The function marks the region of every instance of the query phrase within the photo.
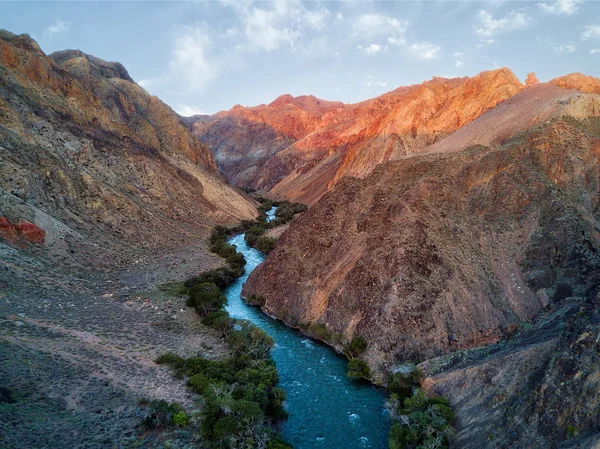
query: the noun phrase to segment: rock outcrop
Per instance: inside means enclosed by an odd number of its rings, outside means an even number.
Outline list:
[[[581,409],[584,392],[597,387],[598,366],[595,360],[597,320],[581,310],[575,331],[565,334],[571,315],[563,309],[575,311],[588,300],[595,302],[600,278],[599,211],[600,173],[600,97],[541,84],[528,89],[486,113],[451,136],[413,156],[381,164],[366,178],[345,177],[283,233],[275,250],[250,276],[242,293],[264,296],[266,312],[298,328],[325,327],[328,343],[341,348],[342,343],[360,335],[370,343],[364,356],[380,381],[400,363],[448,357],[442,369],[423,364],[429,376],[427,388],[448,396],[457,410],[460,447],[514,447],[517,441],[528,441],[527,447],[546,448],[548,441],[562,441],[564,447],[592,447],[577,444],[600,430],[595,413],[589,408]],[[563,413],[551,411],[564,398],[554,382],[570,376],[569,391],[578,392]],[[592,345],[584,357],[569,361],[569,353],[580,337]],[[468,349],[493,344],[495,359],[484,349],[475,360]],[[516,329],[532,319],[538,320],[538,333],[525,326],[526,333]],[[505,352],[501,342],[513,336],[516,345]],[[565,416],[579,407],[573,424]],[[521,113],[538,119],[521,123]],[[450,354],[465,354],[460,365],[456,361]],[[539,424],[522,427],[523,419]],[[535,394],[525,404],[520,398]],[[544,436],[551,426],[557,427],[550,435]],[[499,129],[487,130],[493,122]],[[499,118],[508,113],[507,123]],[[479,135],[486,144],[477,144]]]
[[[526,86],[530,86],[532,85],[539,84],[539,81],[537,77],[536,76],[535,72],[532,72],[527,74],[527,78],[525,82]]]

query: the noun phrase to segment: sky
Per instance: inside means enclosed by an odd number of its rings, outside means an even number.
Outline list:
[[[15,33],[29,33],[47,54],[64,49],[78,49],[106,60],[122,62],[135,81],[183,115],[210,114],[241,104],[247,106],[269,103],[282,94],[306,95],[352,103],[371,98],[401,86],[419,83],[437,76],[451,77],[472,76],[482,71],[507,66],[523,81],[529,72],[535,72],[542,82],[574,71],[600,77],[600,1],[565,0],[553,1],[385,1],[273,1],[216,0],[175,2],[88,2],[0,2],[0,27]]]

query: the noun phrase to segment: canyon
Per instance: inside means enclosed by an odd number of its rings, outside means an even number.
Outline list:
[[[415,363],[423,372],[422,389],[447,398],[456,414],[452,448],[592,448],[600,446],[600,314],[600,201],[600,79],[575,73],[541,83],[532,72],[524,84],[506,67],[463,78],[436,78],[354,104],[284,94],[265,106],[239,107],[210,116],[182,117],[136,83],[123,66],[72,49],[46,55],[32,38],[0,30],[0,376],[0,436],[10,434],[9,447],[76,447],[80,440],[89,447],[134,444],[139,399],[148,396],[178,402],[193,410],[195,399],[182,381],[153,361],[166,351],[218,360],[229,352],[222,336],[201,324],[172,285],[224,263],[210,251],[206,240],[215,226],[234,226],[256,218],[258,201],[243,191],[256,191],[267,198],[303,202],[311,207],[284,226],[268,232],[279,241],[265,259],[247,248],[252,269],[240,295],[261,299],[263,312],[324,342],[341,352],[358,336],[367,343],[359,357],[370,367],[371,381],[385,386],[388,375]],[[313,344],[245,305],[241,317],[250,317],[301,345]],[[239,311],[242,306],[237,289],[230,305]]]

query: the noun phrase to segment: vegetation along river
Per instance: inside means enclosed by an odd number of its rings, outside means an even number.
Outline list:
[[[346,377],[347,361],[330,348],[313,340],[269,317],[258,308],[246,304],[241,297],[242,286],[253,269],[264,260],[264,255],[246,244],[243,233],[228,240],[247,258],[246,273],[225,290],[228,301],[227,310],[232,317],[249,320],[270,335],[276,342],[271,354],[276,363],[280,378],[280,385],[287,393],[287,408],[290,415],[283,428],[283,434],[295,449],[329,448],[336,449],[372,448],[379,449],[387,448],[390,422],[384,407],[386,396],[385,390],[366,383],[361,383]],[[274,212],[273,208],[268,214],[271,218]]]

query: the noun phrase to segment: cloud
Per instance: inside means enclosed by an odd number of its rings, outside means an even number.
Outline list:
[[[309,30],[322,30],[326,28],[332,15],[329,10],[319,6],[309,9],[302,3],[298,1],[286,1],[280,0],[275,2],[261,3],[259,7],[250,2],[225,2],[225,4],[233,7],[237,12],[246,41],[245,45],[241,47],[252,51],[273,51],[283,47],[295,48],[303,38],[309,35]]]
[[[367,76],[367,80],[364,85],[368,88],[373,88],[371,87],[380,88],[384,88],[389,84],[385,81],[381,81],[375,80],[374,76],[368,75]]]
[[[387,36],[395,40],[407,30],[408,22],[384,15],[374,14],[366,14],[359,17],[353,21],[353,28],[356,35],[363,38],[371,38],[383,36]]]
[[[548,3],[538,3],[538,5],[544,12],[556,15],[574,15],[578,11],[581,4],[583,4],[583,0],[559,0]]]
[[[401,46],[406,44],[406,39],[402,38],[399,38],[389,37],[387,40],[389,44]]]
[[[387,50],[387,48],[377,44],[371,44],[367,46],[357,45],[357,47],[361,52],[362,53],[368,55],[374,55],[382,51],[383,49],[383,51]]]
[[[459,60],[455,62],[455,67],[458,68],[462,68],[460,67],[464,66],[464,62]]]
[[[51,38],[57,35],[64,34],[70,30],[71,26],[71,22],[66,22],[61,20],[57,20],[54,24],[45,29],[43,33],[45,37],[49,37]]]
[[[576,46],[571,44],[566,44],[568,45],[554,45],[553,48],[556,53],[571,53],[576,52],[577,48]]]
[[[598,49],[591,49],[590,52],[592,54],[600,54],[600,48]]]
[[[596,24],[592,24],[594,25],[590,25],[586,26],[586,30],[582,35],[582,39],[583,41],[591,39],[595,39],[600,38],[600,25]]]
[[[455,57],[459,57],[463,55],[463,53],[461,52],[457,52],[453,53],[454,58]]]
[[[426,60],[436,59],[439,55],[440,50],[440,46],[427,42],[418,42],[420,43],[415,43],[408,46],[409,52],[419,59]]]
[[[179,78],[180,80],[189,90],[196,91],[202,90],[210,81],[215,78],[218,72],[218,64],[214,61],[209,61],[208,57],[208,53],[212,46],[212,42],[210,38],[205,25],[201,24],[182,27],[175,40],[170,65],[174,76]]]
[[[180,115],[185,117],[189,117],[195,115],[205,115],[206,113],[198,108],[191,106],[179,103],[175,109],[176,112]]]
[[[508,13],[501,18],[496,19],[487,11],[480,10],[477,16],[479,23],[475,27],[476,33],[485,37],[490,37],[497,34],[506,33],[526,28],[534,23],[533,19],[522,11],[514,10]]]

